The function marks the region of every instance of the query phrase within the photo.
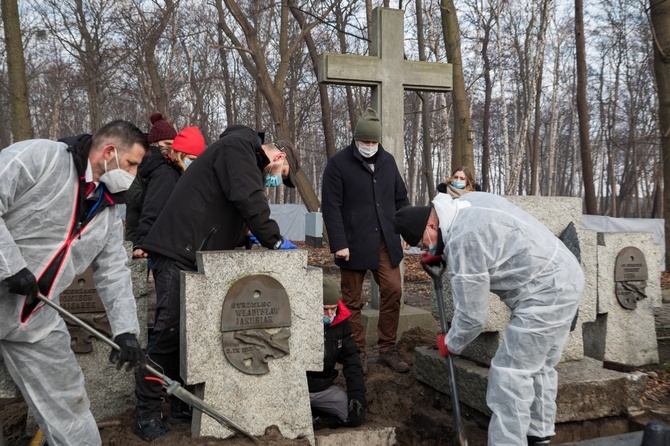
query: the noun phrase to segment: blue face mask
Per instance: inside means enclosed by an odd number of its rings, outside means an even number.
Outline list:
[[[332,317],[328,318],[328,317],[324,315],[323,317],[323,321],[325,325],[328,325],[332,323],[336,315],[336,313],[337,312],[333,313]]]
[[[264,185],[267,187],[278,187],[282,182],[283,181],[281,171],[282,173],[283,161],[282,159],[282,164],[280,165],[279,172],[276,174],[266,173],[264,176]]]
[[[191,159],[185,158],[183,161],[185,168],[187,168],[191,165],[192,161]]]
[[[451,181],[451,185],[454,187],[458,189],[464,189],[466,185],[466,182],[464,181],[457,181],[453,180],[455,181]]]
[[[437,251],[437,244],[433,243],[432,242],[430,235],[427,233],[430,243],[428,249],[429,254],[434,255],[436,255]]]
[[[275,187],[279,186],[282,182],[282,178],[281,173],[279,173],[274,175],[270,174],[265,174],[264,179],[264,185],[267,187]]]

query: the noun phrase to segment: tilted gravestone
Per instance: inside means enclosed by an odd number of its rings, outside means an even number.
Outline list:
[[[582,267],[585,278],[585,287],[579,310],[578,322],[569,337],[563,352],[562,361],[575,361],[584,358],[582,327],[582,323],[596,321],[597,285],[597,267],[596,234],[591,231],[580,230],[579,222],[581,218],[582,202],[581,198],[561,197],[545,198],[547,197],[507,196],[508,200],[530,214],[546,226],[553,233],[558,236],[571,222],[575,223],[579,237]],[[466,348],[461,356],[490,367],[490,362],[502,340],[503,332],[510,318],[510,311],[497,295],[490,293],[487,323],[483,333]],[[449,322],[453,316],[453,301],[451,297],[450,284],[446,273],[443,278],[445,307],[447,311],[447,318]],[[436,302],[433,298],[433,313],[437,315]]]
[[[199,252],[197,257],[198,273],[183,273],[181,316],[181,374],[188,384],[195,384],[195,394],[253,435],[263,435],[267,426],[276,425],[287,438],[307,437],[314,444],[306,371],[317,371],[323,368],[322,269],[307,267],[307,252],[300,250],[273,251],[261,249],[214,252]],[[228,437],[233,433],[211,418],[196,411],[192,423],[193,437],[203,436]]]

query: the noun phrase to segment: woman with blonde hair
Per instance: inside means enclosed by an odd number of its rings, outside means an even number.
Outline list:
[[[460,166],[453,170],[451,176],[446,179],[445,183],[438,185],[438,192],[447,193],[455,199],[468,192],[475,191],[475,184],[474,177],[467,166]]]

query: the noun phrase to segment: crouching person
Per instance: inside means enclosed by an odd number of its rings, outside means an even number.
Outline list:
[[[308,386],[312,413],[317,427],[359,426],[364,422],[367,403],[365,397],[365,386],[362,366],[360,362],[359,350],[352,336],[352,330],[349,320],[350,312],[340,299],[340,292],[337,283],[331,279],[324,278],[323,284],[324,358],[324,367],[322,372],[307,372]],[[344,376],[346,380],[346,390],[333,383],[339,374],[335,367],[337,363],[342,364]]]

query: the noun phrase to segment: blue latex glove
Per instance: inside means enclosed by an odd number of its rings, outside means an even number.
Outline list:
[[[287,249],[297,249],[298,247],[289,240],[285,238],[282,238],[282,242],[278,249],[282,250]]]
[[[248,237],[253,244],[260,244],[260,243],[256,237],[253,233],[249,232]]]

